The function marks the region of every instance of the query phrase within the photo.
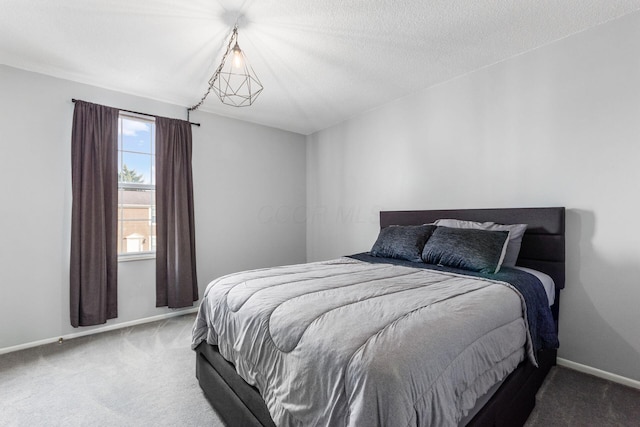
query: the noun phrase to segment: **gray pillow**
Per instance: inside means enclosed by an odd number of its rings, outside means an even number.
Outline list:
[[[414,262],[422,262],[421,256],[423,248],[436,226],[432,225],[402,226],[393,225],[383,228],[380,232],[378,237],[370,252],[372,256],[379,257],[394,258],[408,260]]]
[[[498,272],[504,258],[509,235],[509,231],[491,231],[476,229],[450,228],[438,226],[425,245],[422,254],[422,258],[425,263],[440,265],[492,274]]]

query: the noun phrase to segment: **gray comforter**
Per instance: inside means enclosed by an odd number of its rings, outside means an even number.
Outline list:
[[[193,329],[193,349],[202,341],[217,345],[223,357],[235,364],[237,371],[246,381],[259,389],[276,424],[280,426],[435,426],[456,425],[474,405],[476,399],[515,368],[525,358],[527,346],[531,351],[521,297],[509,284],[464,275],[386,264],[372,264],[348,258],[237,273],[217,279],[208,286]]]

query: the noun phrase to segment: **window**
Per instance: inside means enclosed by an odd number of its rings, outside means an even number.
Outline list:
[[[118,254],[121,260],[136,255],[155,253],[156,230],[155,211],[156,213],[155,192],[155,123],[153,119],[121,112],[118,121],[118,230]]]

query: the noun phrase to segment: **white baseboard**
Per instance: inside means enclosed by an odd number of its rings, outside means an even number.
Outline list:
[[[4,348],[0,348],[0,355],[12,352],[57,342],[61,339],[65,340],[120,329],[141,324],[162,320],[178,316],[194,313],[198,311],[198,307],[187,309],[150,317],[133,320],[83,331],[69,334],[58,337],[54,337],[27,343]]]
[[[565,359],[561,358],[557,358],[557,365],[565,367],[611,381],[617,383],[637,389],[640,389],[640,381],[635,380],[615,374],[595,368]]]

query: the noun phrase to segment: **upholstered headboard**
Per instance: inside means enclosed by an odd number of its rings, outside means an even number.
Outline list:
[[[482,209],[440,210],[406,211],[380,211],[380,223],[381,229],[390,225],[416,225],[434,222],[439,219],[449,218],[482,222],[490,221],[503,224],[528,224],[522,243],[517,265],[531,268],[544,272],[553,278],[557,289],[564,289],[565,281],[565,207],[552,207],[548,208],[516,208]]]

